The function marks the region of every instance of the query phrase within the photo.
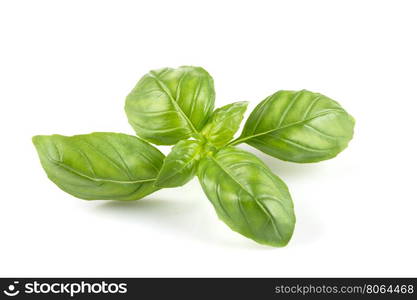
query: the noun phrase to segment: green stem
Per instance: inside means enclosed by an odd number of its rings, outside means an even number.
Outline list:
[[[249,136],[241,138],[240,137],[233,140],[227,144],[225,145],[228,146],[233,146],[239,144],[256,136],[258,135],[251,135],[253,136]]]

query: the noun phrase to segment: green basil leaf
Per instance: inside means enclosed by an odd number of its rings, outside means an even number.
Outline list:
[[[292,200],[287,187],[284,182],[271,172],[263,162],[254,155],[232,147],[227,147],[222,149],[213,156],[207,156],[199,162],[198,177],[205,193],[214,206],[218,216],[233,230],[259,243],[274,246],[285,246],[291,238],[295,223],[295,218]]]
[[[315,162],[332,158],[345,149],[353,136],[354,120],[336,101],[318,93],[304,90],[300,91],[280,91],[263,100],[254,110],[249,117],[239,138],[233,144],[244,142],[270,155],[283,160],[304,163]]]
[[[142,78],[127,97],[126,100],[125,110],[129,121],[139,137],[158,145],[172,145],[181,140],[186,139],[192,136],[197,137],[198,133],[205,124],[213,111],[215,95],[214,86],[212,78],[203,68],[197,67],[184,66],[176,69],[167,68],[151,71]]]
[[[41,163],[48,176],[59,188],[76,197],[87,200],[137,200],[157,190],[153,183],[163,163],[164,155],[154,147],[136,137],[123,134],[98,132],[90,134],[73,136],[69,137],[60,135],[40,136],[33,137],[33,142],[38,152]]]
[[[155,186],[160,187],[176,187],[184,185],[194,177],[197,165],[202,147],[200,143],[194,140],[182,140],[175,145],[165,159],[163,165],[155,183]]]
[[[215,110],[213,114],[208,122],[203,129],[202,133],[207,139],[210,143],[217,147],[223,146],[224,145],[233,138],[234,135],[239,128],[239,126],[242,120],[248,104],[249,103],[245,101],[228,104]]]

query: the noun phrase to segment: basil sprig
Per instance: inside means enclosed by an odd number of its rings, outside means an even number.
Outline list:
[[[127,97],[125,108],[128,119],[138,137],[117,133],[100,132],[69,137],[60,135],[34,136],[33,142],[38,152],[42,166],[50,179],[61,189],[78,198],[89,200],[138,200],[159,189],[182,186],[197,175],[203,190],[214,207],[217,214],[231,229],[259,243],[276,247],[285,246],[291,238],[296,221],[292,199],[285,183],[277,176],[256,156],[234,146],[246,143],[270,155],[283,160],[301,163],[316,162],[332,158],[345,149],[353,136],[354,120],[337,102],[321,94],[308,91],[279,91],[263,100],[251,113],[240,136],[232,140],[242,121],[248,102],[235,102],[213,110],[215,94],[213,81],[209,73],[202,68],[186,66],[175,69],[167,68],[151,71],[142,78]],[[150,143],[158,145],[175,145],[166,157]]]

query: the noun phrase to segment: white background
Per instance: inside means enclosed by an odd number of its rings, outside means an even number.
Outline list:
[[[0,8],[1,193],[0,201],[0,276],[417,276],[416,118],[417,48],[417,6],[415,1],[91,1],[15,1],[1,1]],[[31,140],[32,135],[58,133],[68,135],[101,131],[133,133],[124,114],[124,98],[142,75],[153,68],[198,65],[207,69],[215,79],[217,107],[233,101],[250,100],[249,111],[266,96],[280,89],[307,89],[325,94],[339,101],[356,119],[355,136],[348,148],[336,158],[325,162],[303,165],[279,161],[248,147],[244,147],[260,156],[289,186],[295,204],[297,223],[293,238],[286,248],[273,248],[259,245],[233,232],[216,217],[214,210],[195,180],[184,187],[160,191],[140,201],[128,203],[79,200],[61,191],[48,180],[41,167]]]

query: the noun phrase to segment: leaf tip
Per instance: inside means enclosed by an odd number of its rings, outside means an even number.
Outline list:
[[[249,101],[240,101],[235,103],[240,106],[240,108],[241,106],[243,110],[246,111],[248,104],[249,106]]]
[[[38,146],[40,143],[43,136],[41,135],[36,135],[32,137],[32,142],[35,147],[39,147]]]

